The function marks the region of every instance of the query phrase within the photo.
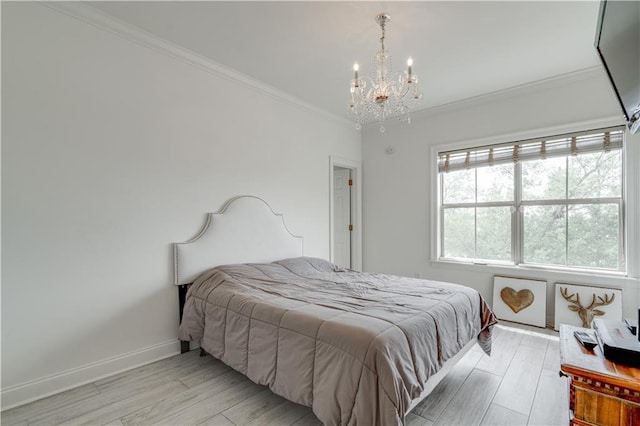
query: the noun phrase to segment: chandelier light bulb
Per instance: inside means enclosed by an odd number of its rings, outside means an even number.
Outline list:
[[[386,26],[390,21],[390,16],[385,13],[379,13],[375,19],[381,29],[380,50],[373,56],[375,69],[372,77],[359,77],[359,64],[355,62],[353,66],[354,78],[351,82],[350,91],[349,109],[357,121],[357,128],[366,123],[378,122],[380,131],[385,132],[384,120],[389,117],[397,117],[401,121],[409,123],[410,119],[409,114],[410,110],[422,101],[422,95],[419,91],[418,84],[418,76],[414,74],[412,67],[414,61],[412,57],[408,58],[406,71],[398,73],[392,73],[391,55],[385,48],[385,32]]]

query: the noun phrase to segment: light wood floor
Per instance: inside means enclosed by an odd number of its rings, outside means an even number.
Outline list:
[[[210,356],[200,358],[197,351],[191,351],[19,407],[1,413],[1,425],[25,424],[156,425],[316,425],[320,424],[309,408],[292,403],[275,395],[263,386],[257,385]],[[492,357],[486,356],[477,345],[462,359],[425,400],[407,416],[407,425],[568,425],[568,392],[566,379],[559,377],[559,350],[557,333],[539,328],[503,323],[495,328]]]

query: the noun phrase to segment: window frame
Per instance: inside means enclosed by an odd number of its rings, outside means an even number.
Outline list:
[[[442,200],[444,183],[438,165],[439,153],[450,150],[470,149],[493,144],[503,144],[525,139],[532,139],[541,137],[539,133],[524,138],[524,134],[514,135],[496,138],[442,145],[432,147],[432,159],[431,164],[433,180],[432,189],[434,193],[431,199],[436,201],[432,209],[432,261],[442,263],[464,265],[480,265],[526,269],[539,269],[552,271],[581,272],[588,271],[603,275],[626,275],[628,266],[626,246],[627,230],[626,209],[627,193],[626,142],[627,132],[623,129],[624,140],[621,150],[621,186],[620,197],[590,198],[574,198],[531,200],[522,200],[522,162],[514,162],[514,199],[509,201],[461,203],[451,203],[444,205]],[[524,211],[527,206],[554,205],[596,205],[618,204],[618,260],[616,269],[581,266],[560,265],[524,262]],[[511,261],[444,257],[444,210],[454,208],[469,208],[496,207],[500,206],[511,207]],[[594,131],[606,127],[623,127],[605,120],[601,125],[582,127],[578,129],[557,128],[543,134],[548,135],[557,135],[582,132],[590,128]],[[565,244],[568,244],[569,227],[567,222],[565,226]],[[474,238],[477,238],[477,220],[474,220]],[[475,173],[475,188],[477,201],[477,173]],[[477,241],[473,242],[477,254]],[[568,214],[564,217],[568,221]]]

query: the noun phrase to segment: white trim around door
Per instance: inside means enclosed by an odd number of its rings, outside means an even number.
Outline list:
[[[333,230],[334,222],[334,167],[338,167],[350,169],[353,182],[351,194],[351,216],[353,228],[351,240],[351,269],[362,271],[362,184],[361,162],[359,162],[334,156],[330,156],[329,160],[329,191],[330,239],[330,260],[334,263],[334,234]]]

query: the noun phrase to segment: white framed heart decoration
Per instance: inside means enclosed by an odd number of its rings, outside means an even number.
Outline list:
[[[542,327],[546,327],[546,292],[547,282],[543,280],[538,280],[514,277],[498,276],[494,276],[493,309],[496,316],[500,319]]]

